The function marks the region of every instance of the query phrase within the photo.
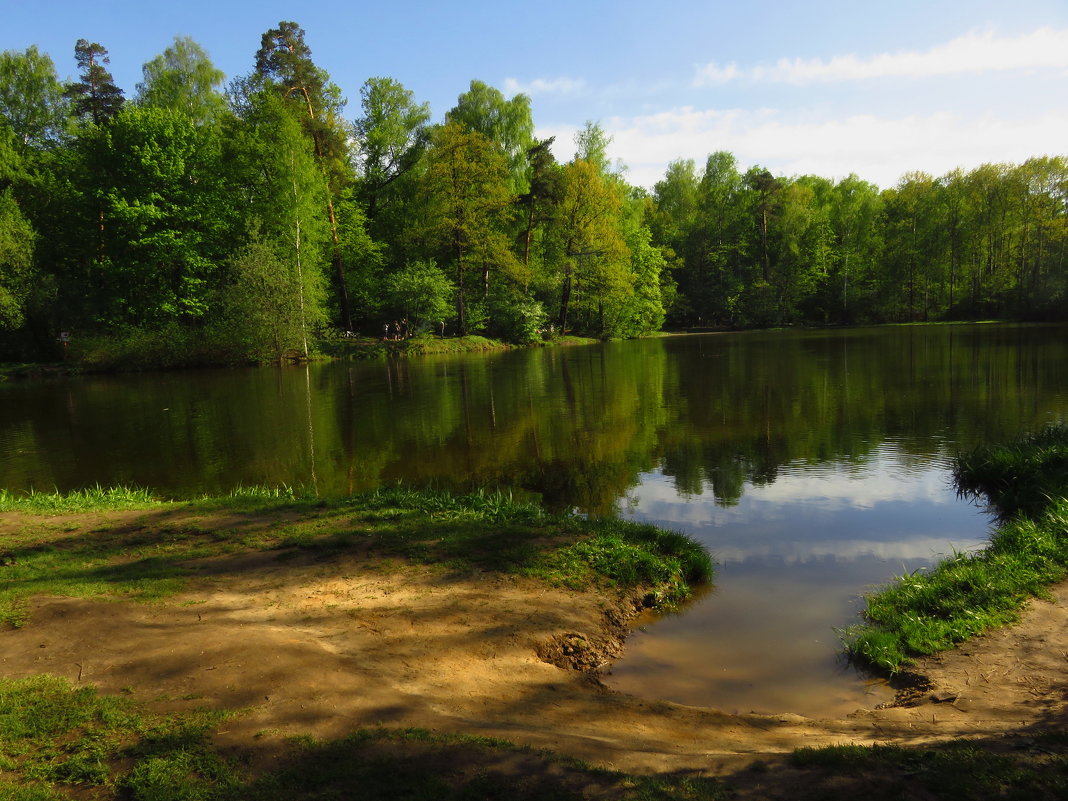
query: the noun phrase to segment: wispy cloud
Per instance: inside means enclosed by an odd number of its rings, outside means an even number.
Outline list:
[[[733,63],[725,65],[710,63],[698,68],[694,81],[696,86],[719,85],[738,80],[799,85],[885,78],[928,78],[942,76],[1023,70],[1068,69],[1068,30],[1044,27],[1024,35],[1013,37],[1000,36],[992,30],[972,32],[924,51],[900,51],[869,56],[843,55],[825,59],[781,59],[774,64],[743,68]]]
[[[816,120],[806,113],[771,110],[705,110],[683,107],[652,115],[602,120],[603,128],[613,137],[608,156],[622,160],[628,167],[627,179],[633,184],[650,187],[663,177],[668,162],[689,157],[701,165],[709,153],[724,150],[734,153],[742,170],[757,163],[783,175],[815,174],[836,179],[854,173],[885,188],[893,185],[908,171],[924,171],[939,176],[960,166],[967,169],[989,162],[1021,162],[1031,157],[1064,153],[1064,131],[1068,129],[1068,109],[1057,107],[1025,117],[1002,118],[959,112],[894,117],[863,114]],[[557,135],[558,159],[571,159],[574,128],[539,129],[539,136]]]
[[[582,90],[585,86],[585,82],[581,79],[562,77],[551,79],[537,78],[527,82],[522,82],[514,78],[509,77],[504,80],[504,92],[510,95],[521,93],[532,96],[552,94],[559,95],[573,94]]]

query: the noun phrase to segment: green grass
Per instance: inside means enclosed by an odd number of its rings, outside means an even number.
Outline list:
[[[22,492],[16,492],[0,489],[0,512],[18,511],[35,513],[48,512],[60,512],[97,511],[111,509],[127,509],[144,508],[159,502],[146,489],[126,487],[103,488],[97,487],[63,493],[57,492],[46,493],[33,490]]]
[[[493,350],[506,350],[516,346],[501,341],[475,335],[442,338],[429,334],[423,334],[404,340],[383,340],[370,337],[359,337],[345,338],[337,337],[326,339],[318,343],[319,351],[332,358],[369,359],[378,359],[394,356],[411,356],[432,354],[477,352]]]
[[[538,505],[516,502],[501,492],[479,492],[467,495],[390,488],[355,497],[328,501],[308,496],[298,490],[245,488],[226,496],[167,503],[135,490],[99,490],[61,495],[3,495],[4,508],[24,512],[5,539],[0,558],[0,622],[20,627],[28,622],[28,599],[37,594],[158,600],[181,590],[198,569],[190,560],[254,551],[303,552],[323,560],[354,547],[452,572],[492,571],[535,578],[548,584],[576,589],[598,588],[647,594],[653,602],[674,603],[690,595],[692,586],[712,579],[712,560],[700,545],[682,535],[634,523],[585,519],[576,515],[549,515]],[[77,518],[61,518],[62,512],[77,512]],[[113,516],[113,509],[136,510]]]
[[[318,342],[318,348],[322,353],[332,358],[369,359],[378,359],[394,356],[411,356],[454,353],[465,353],[512,349],[519,346],[477,335],[441,338],[430,334],[423,334],[406,340],[394,341],[363,337],[344,338],[336,337]],[[545,342],[535,342],[535,346],[590,344],[600,340],[569,335],[557,337]]]
[[[1068,494],[1068,426],[1049,427],[1016,443],[994,446],[980,447],[958,457],[954,473],[958,485],[964,492],[985,496],[1005,518],[1021,515],[1039,516],[1049,507]]]
[[[75,688],[63,679],[43,675],[19,680],[0,680],[0,798],[27,799],[49,799],[85,796],[88,789],[97,790],[87,797],[112,798],[132,789],[133,798],[198,798],[207,795],[154,795],[141,791],[163,772],[178,784],[222,787],[232,783],[226,765],[208,746],[207,736],[228,714],[197,709],[179,717],[151,716],[129,698],[101,695],[92,687]],[[125,775],[116,765],[132,762],[132,769]],[[178,765],[185,765],[180,778]]]
[[[576,760],[490,738],[442,734],[421,729],[361,729],[338,741],[294,738],[280,743],[269,734],[244,748],[220,753],[211,742],[214,732],[233,714],[196,709],[164,716],[129,698],[101,695],[90,687],[77,688],[58,678],[39,676],[20,680],[0,680],[0,798],[22,801],[65,799],[133,799],[137,801],[315,801],[344,798],[453,800],[500,799],[582,799],[592,795],[631,801],[719,801],[728,797],[722,784],[712,779],[639,777],[594,768]],[[270,760],[270,771],[250,770],[257,747],[268,743],[278,756]]]
[[[904,575],[882,590],[867,596],[866,623],[845,632],[847,650],[857,660],[893,673],[917,657],[944,650],[985,631],[1016,621],[1023,605],[1032,598],[1046,596],[1048,587],[1068,575],[1068,427],[1053,427],[1014,444],[983,447],[957,457],[955,476],[961,491],[985,496],[1002,519],[987,548],[974,554],[956,554],[931,570]]]

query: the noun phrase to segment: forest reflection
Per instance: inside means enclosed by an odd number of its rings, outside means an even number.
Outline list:
[[[660,470],[680,497],[705,497],[724,507],[740,502],[745,487],[771,485],[788,465],[833,463],[862,471],[885,444],[919,466],[977,441],[1013,436],[1064,416],[1066,404],[1066,340],[1064,327],[987,325],[880,328],[821,332],[780,332],[669,337],[584,347],[531,349],[506,353],[370,363],[334,363],[295,368],[99,376],[39,383],[11,382],[0,391],[0,484],[8,488],[66,489],[95,484],[132,483],[171,493],[216,492],[251,483],[315,486],[323,495],[356,492],[395,482],[452,488],[501,487],[535,495],[554,509],[573,508],[595,515],[611,514],[644,473]]]

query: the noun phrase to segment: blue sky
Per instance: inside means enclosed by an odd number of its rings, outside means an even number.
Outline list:
[[[743,169],[758,163],[781,175],[813,173],[838,179],[852,172],[885,188],[910,170],[939,174],[988,162],[1020,162],[1033,155],[1068,154],[1068,1],[1047,0],[862,3],[821,0],[810,2],[698,2],[694,0],[563,2],[369,2],[324,0],[317,3],[231,0],[169,2],[118,0],[30,2],[2,0],[1,48],[21,50],[33,43],[52,56],[61,78],[74,76],[73,46],[82,37],[107,47],[115,80],[131,97],[144,64],[179,35],[194,37],[229,78],[250,71],[261,34],[285,18],[304,26],[315,59],[349,97],[348,116],[359,116],[359,88],[369,76],[388,76],[400,81],[440,119],[474,77],[510,93],[529,93],[539,134],[557,136],[556,156],[570,158],[574,133],[587,120],[598,121],[614,138],[609,154],[625,163],[631,183],[652,187],[672,159],[691,158],[700,164],[714,150],[733,151]]]

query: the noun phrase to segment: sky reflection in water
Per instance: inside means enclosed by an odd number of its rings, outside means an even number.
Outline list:
[[[736,506],[718,506],[710,493],[680,498],[671,479],[658,472],[646,473],[625,502],[623,515],[689,533],[708,547],[719,565],[714,588],[678,615],[654,619],[630,639],[625,656],[613,668],[608,684],[620,691],[735,712],[792,712],[809,716],[835,716],[891,699],[892,691],[882,683],[858,672],[843,659],[837,629],[854,623],[863,605],[861,593],[903,572],[926,568],[948,553],[982,546],[989,531],[990,519],[976,503],[957,497],[945,460],[922,462],[884,445],[865,463],[789,464],[771,485],[748,485]]]

